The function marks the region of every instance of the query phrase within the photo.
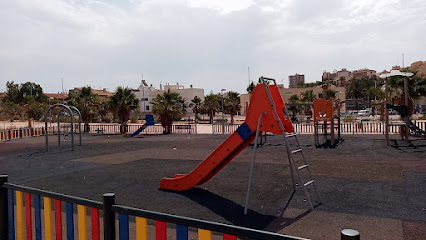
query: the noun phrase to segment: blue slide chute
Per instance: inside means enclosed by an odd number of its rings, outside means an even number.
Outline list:
[[[145,122],[146,121],[144,125],[143,125],[136,131],[132,134],[131,133],[131,137],[133,137],[140,134],[140,132],[141,132],[147,127],[153,125],[155,125],[155,121],[153,115],[151,114],[147,114],[145,118]]]

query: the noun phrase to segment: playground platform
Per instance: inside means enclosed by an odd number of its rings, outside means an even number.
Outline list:
[[[340,229],[351,228],[359,230],[362,239],[426,239],[426,140],[413,142],[420,147],[398,149],[387,147],[383,135],[344,135],[345,141],[335,149],[315,149],[313,135],[299,135],[299,139],[309,162],[324,202],[313,211],[309,211],[302,191],[297,192],[282,215],[282,211],[292,192],[290,172],[281,136],[268,137],[265,145],[258,149],[248,216],[243,215],[252,150],[249,146],[210,181],[189,191],[177,192],[158,190],[161,178],[180,172],[185,174],[193,169],[225,139],[228,135],[146,135],[142,137],[130,138],[119,135],[93,135],[83,134],[83,146],[76,146],[72,152],[68,142],[63,142],[60,150],[52,141],[50,152],[44,152],[44,136],[0,143],[0,170],[9,175],[9,182],[80,197],[101,201],[103,193],[114,192],[118,204],[167,213],[282,233],[295,236],[314,239],[340,239]]]

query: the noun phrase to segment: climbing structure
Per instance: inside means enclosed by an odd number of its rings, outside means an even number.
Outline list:
[[[329,147],[333,148],[337,146],[343,140],[340,136],[340,116],[335,116],[338,118],[337,125],[337,129],[338,135],[336,139],[335,132],[335,120],[333,105],[333,100],[327,100],[319,98],[314,100],[313,104],[314,114],[314,133],[315,145],[318,149],[322,147],[325,148]],[[324,142],[320,143],[319,137],[321,134],[324,138]]]
[[[172,178],[163,178],[160,182],[160,188],[164,189],[180,191],[187,190],[208,181],[216,174],[253,141],[263,132],[267,132],[279,135],[283,135],[287,150],[288,158],[291,168],[292,178],[295,169],[299,178],[299,183],[304,189],[310,204],[312,210],[313,206],[306,189],[307,185],[313,185],[319,199],[319,195],[311,175],[310,169],[300,147],[292,124],[289,118],[283,101],[276,84],[269,84],[269,80],[275,82],[275,80],[261,77],[262,84],[258,84],[253,91],[247,113],[245,122],[202,162],[192,171],[187,174],[177,174]],[[305,168],[309,173],[308,179],[302,180],[298,172]],[[294,160],[294,154],[301,154],[303,161],[299,167]],[[291,150],[289,142],[290,136],[296,140],[296,148]],[[293,186],[296,186],[293,178]]]

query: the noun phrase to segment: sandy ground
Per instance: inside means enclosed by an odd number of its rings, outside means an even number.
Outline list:
[[[265,145],[258,149],[248,216],[244,216],[243,211],[247,189],[249,166],[252,157],[253,147],[247,148],[209,182],[185,192],[171,192],[158,190],[161,177],[171,177],[177,173],[188,173],[215,149],[227,136],[223,135],[171,135],[165,136],[147,135],[136,138],[124,137],[120,135],[83,135],[83,146],[76,146],[75,151],[70,151],[70,142],[61,138],[61,147],[57,147],[57,138],[50,138],[51,148],[49,152],[44,151],[44,136],[0,143],[0,169],[9,175],[10,182],[100,201],[103,193],[114,192],[118,204],[156,211],[271,231],[313,239],[340,239],[340,229],[353,228],[361,232],[362,239],[426,239],[426,140],[412,141],[419,148],[405,147],[398,149],[386,146],[383,135],[344,135],[345,141],[335,149],[318,149],[313,147],[313,137],[309,135],[298,135],[302,148],[309,162],[323,201],[314,211],[309,211],[303,191],[299,189],[286,207],[292,192],[292,183],[287,156],[280,136],[269,136]]]

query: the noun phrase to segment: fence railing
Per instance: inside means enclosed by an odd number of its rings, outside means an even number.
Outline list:
[[[340,124],[340,130],[342,134],[384,134],[385,128],[384,122],[349,122]],[[0,141],[6,141],[44,135],[46,131],[44,127],[37,127],[35,128],[25,128],[5,130],[0,130]],[[89,125],[90,133],[115,134],[120,134],[120,124],[98,123],[90,123]],[[236,124],[230,125],[232,124],[211,124],[211,134],[229,134],[234,132],[240,125]],[[174,124],[172,127],[172,133],[185,134],[197,134],[197,124]],[[296,134],[314,134],[314,127],[313,123],[293,123]],[[142,131],[142,134],[163,134],[163,127],[157,123],[157,125],[149,126]],[[143,125],[141,124],[129,124],[127,133],[133,133]],[[416,126],[425,131],[426,129],[426,120],[416,120],[418,121],[413,121]],[[389,128],[389,133],[394,134],[401,132],[401,126],[395,125],[391,125]],[[69,124],[60,125],[61,133],[69,133],[71,128]],[[57,134],[58,130],[58,126],[50,126],[48,129],[49,134]],[[324,125],[320,126],[319,133],[324,133]],[[78,124],[75,124],[74,131],[78,134]],[[335,133],[338,129],[337,123],[335,126]],[[330,125],[328,125],[326,130],[330,130]]]
[[[119,124],[92,123],[91,123],[90,126],[90,133],[116,134],[120,134],[121,125]],[[197,124],[173,124],[172,127],[172,133],[195,134],[197,134]],[[140,134],[162,134],[164,129],[160,124],[150,126],[146,127]],[[144,124],[127,124],[127,132],[132,133],[139,129]]]
[[[340,132],[343,134],[384,134],[385,128],[385,122],[366,122],[356,122],[340,123]],[[240,125],[236,124],[232,125],[228,124],[223,125],[221,124],[212,124],[212,130],[213,134],[219,134],[223,133],[228,134],[233,133]],[[300,134],[314,134],[314,123],[293,123],[295,133]],[[389,128],[389,133],[394,134],[401,132],[401,126],[395,125],[391,125]],[[426,130],[426,121],[422,120],[417,121],[413,121],[415,125],[421,129]],[[319,130],[320,134],[324,132],[325,128],[324,124],[321,124]],[[336,134],[339,127],[336,122],[334,127]],[[327,124],[327,130],[330,131],[330,126],[331,125]]]
[[[7,175],[0,175],[0,240],[25,240],[40,239],[53,240],[53,232],[57,240],[67,239],[74,240],[74,232],[78,232],[78,240],[88,240],[87,234],[91,233],[91,240],[99,240],[102,234],[105,240],[116,240],[116,214],[118,214],[118,235],[120,240],[129,240],[129,216],[135,217],[136,240],[146,240],[148,235],[148,221],[154,221],[156,240],[167,240],[167,227],[175,227],[177,240],[188,240],[189,230],[193,228],[197,229],[199,239],[211,239],[212,233],[221,234],[224,240],[235,240],[239,237],[254,239],[296,240],[301,238],[283,235],[275,233],[207,221],[123,206],[115,204],[115,195],[111,193],[103,194],[103,202],[95,201],[14,184],[7,182]],[[87,208],[90,208],[91,229],[87,229]],[[74,222],[74,204],[77,208],[77,223]],[[65,219],[62,219],[62,212],[65,205]],[[62,229],[63,221],[65,221],[66,233]],[[100,210],[103,213],[100,218]],[[35,238],[31,235],[35,232]],[[54,206],[52,211],[52,200]]]
[[[36,127],[34,128],[24,128],[14,129],[4,130],[0,130],[0,141],[7,141],[19,139],[45,135],[46,131],[45,127]],[[60,126],[60,129],[61,133],[67,133],[71,131],[71,127],[70,124],[65,124]],[[51,126],[47,128],[47,130],[49,134],[57,134],[58,132],[58,126]],[[78,124],[75,124],[74,131],[76,133],[78,133]]]

